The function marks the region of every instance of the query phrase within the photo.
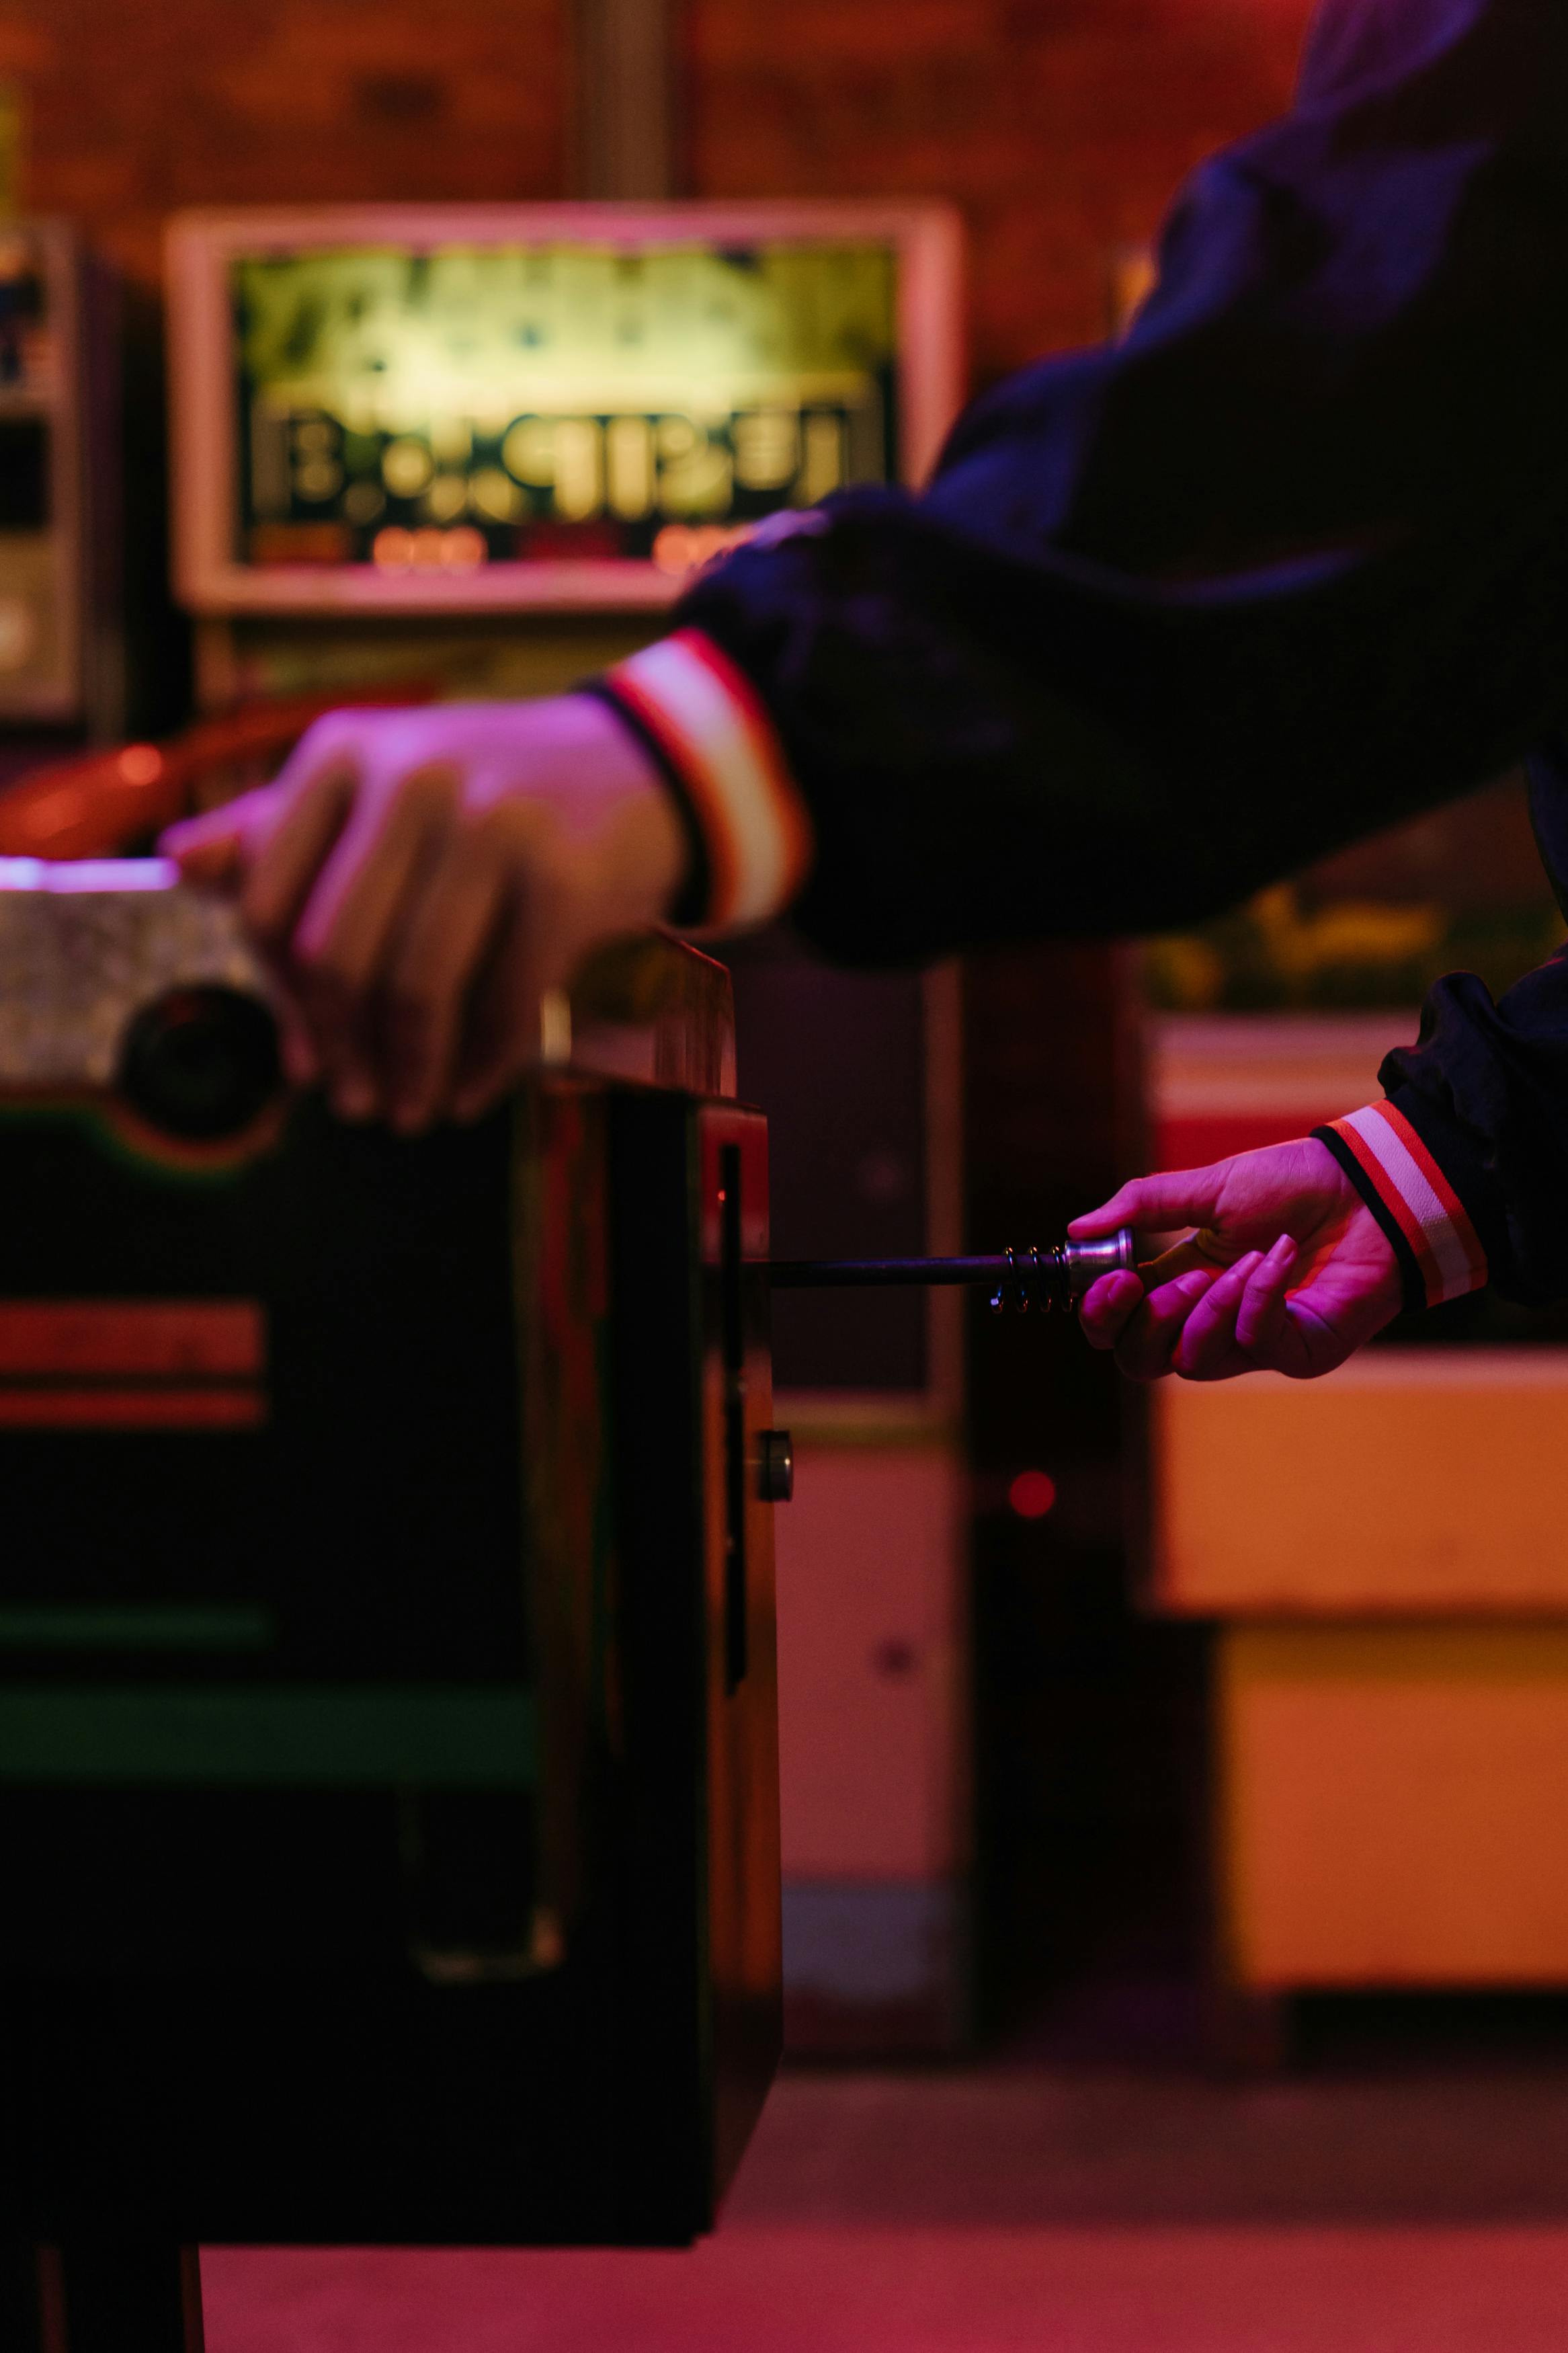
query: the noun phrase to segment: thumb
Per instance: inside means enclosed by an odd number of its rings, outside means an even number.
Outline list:
[[[204,813],[174,823],[160,836],[159,849],[176,863],[184,881],[211,887],[238,886],[250,850],[278,813],[279,797],[275,786],[260,786]]]
[[[161,836],[158,846],[163,853],[175,861],[184,881],[219,887],[237,876],[243,830],[223,809],[173,826]]]
[[[1229,1164],[1224,1163],[1203,1168],[1143,1176],[1125,1183],[1104,1205],[1071,1221],[1068,1229],[1072,1239],[1090,1239],[1129,1225],[1158,1231],[1210,1223],[1217,1214],[1220,1196]]]

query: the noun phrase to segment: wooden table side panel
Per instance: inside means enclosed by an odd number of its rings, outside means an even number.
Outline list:
[[[1568,1611],[1568,1354],[1533,1352],[1521,1363],[1491,1352],[1479,1361],[1457,1350],[1436,1363],[1384,1358],[1310,1384],[1268,1376],[1224,1385],[1163,1384],[1152,1399],[1154,1598],[1159,1607],[1181,1614]]]
[[[1568,1984],[1568,1625],[1538,1627],[1227,1629],[1221,1637],[1216,1687],[1221,1779],[1221,1880],[1232,1976],[1247,1988]]]

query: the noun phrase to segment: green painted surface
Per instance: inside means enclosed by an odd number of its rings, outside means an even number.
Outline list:
[[[0,1605],[0,1648],[37,1650],[84,1649],[157,1651],[256,1651],[272,1647],[278,1636],[273,1614],[262,1605],[108,1604],[88,1603],[74,1605],[16,1603]]]
[[[517,1685],[76,1686],[0,1686],[0,1783],[337,1788],[528,1788],[534,1782],[536,1753],[533,1694]]]

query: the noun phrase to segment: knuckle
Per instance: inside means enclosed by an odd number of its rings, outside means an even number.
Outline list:
[[[465,806],[463,829],[467,838],[487,854],[498,852],[510,860],[527,864],[532,871],[542,871],[550,857],[555,831],[542,806],[531,797],[513,795],[489,797]]]
[[[256,788],[211,813],[204,821],[213,832],[229,831],[237,835],[250,852],[264,846],[281,809],[287,805],[287,795],[283,786],[276,782]]]
[[[279,773],[279,783],[294,786],[325,766],[338,764],[355,754],[363,731],[363,723],[358,714],[346,711],[335,711],[319,716],[302,733]]]
[[[419,818],[438,817],[450,807],[455,797],[458,782],[457,771],[449,761],[417,760],[395,771],[388,785],[388,797],[410,816]]]

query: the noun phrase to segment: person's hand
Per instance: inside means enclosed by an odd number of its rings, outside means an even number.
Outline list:
[[[564,988],[587,952],[603,940],[658,923],[676,899],[688,854],[679,818],[646,754],[606,707],[584,695],[535,702],[335,712],[310,727],[274,784],[171,829],[163,845],[190,881],[232,892],[290,1000],[286,1048],[296,1082],[321,1076],[343,1117],[385,1116],[410,1132],[441,1115],[477,1116],[539,1052],[545,993]]]
[[[1194,1380],[1220,1380],[1263,1368],[1306,1379],[1332,1370],[1397,1314],[1403,1303],[1401,1276],[1392,1246],[1331,1152],[1317,1139],[1303,1139],[1243,1154],[1207,1167],[1135,1179],[1068,1229],[1074,1240],[1103,1236],[1127,1225],[1163,1233],[1195,1225],[1198,1233],[1140,1271],[1102,1276],[1085,1295],[1080,1320],[1092,1346],[1114,1350],[1119,1366],[1133,1379],[1151,1380],[1171,1372]]]

